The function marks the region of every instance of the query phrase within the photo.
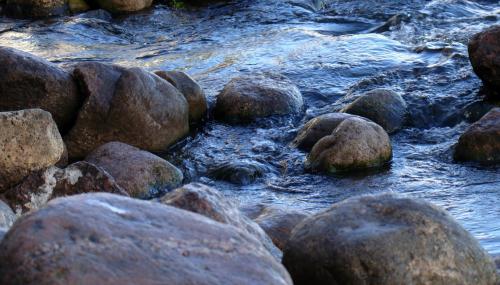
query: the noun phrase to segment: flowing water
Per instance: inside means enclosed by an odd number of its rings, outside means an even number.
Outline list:
[[[247,126],[230,126],[210,120],[203,128],[165,154],[166,158],[182,169],[187,181],[200,181],[214,186],[245,204],[254,203],[278,204],[308,211],[319,211],[338,201],[355,195],[391,191],[425,199],[444,207],[481,241],[484,247],[492,253],[500,253],[500,168],[454,163],[452,159],[453,146],[466,127],[491,107],[491,103],[484,101],[480,81],[471,70],[467,55],[467,40],[475,33],[489,26],[500,23],[500,1],[436,0],[432,1],[412,0],[263,0],[245,1],[241,0],[200,9],[175,9],[160,5],[141,13],[113,19],[75,16],[34,22],[0,19],[0,44],[17,48],[41,56],[64,66],[83,61],[111,62],[126,66],[138,66],[153,70],[180,69],[192,75],[204,87],[212,106],[217,94],[230,79],[243,73],[276,72],[287,75],[300,87],[307,105],[301,116],[264,119]],[[329,176],[307,173],[303,167],[306,154],[288,145],[298,130],[307,120],[321,114],[338,110],[365,91],[380,87],[391,88],[401,93],[408,103],[410,112],[406,128],[391,137],[395,154],[391,166],[383,170],[339,176]],[[214,180],[209,174],[214,167],[228,162],[260,169],[264,175],[243,185]]]

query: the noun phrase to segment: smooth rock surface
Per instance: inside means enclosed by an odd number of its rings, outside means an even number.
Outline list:
[[[98,5],[103,9],[115,14],[120,14],[134,12],[142,10],[147,8],[151,6],[153,0],[95,0]]]
[[[495,264],[470,233],[462,228],[453,218],[440,208],[421,200],[415,200],[390,194],[380,194],[373,196],[364,196],[351,198],[334,205],[329,209],[305,220],[295,228],[284,252],[283,263],[289,271],[296,285],[307,284],[381,284],[394,285],[399,284],[432,285],[462,284],[494,285],[496,281]]]
[[[181,171],[167,161],[153,154],[123,143],[117,142],[111,142],[101,146],[89,154],[85,159],[87,161],[101,167],[115,178],[117,183],[132,197],[145,199],[156,196],[181,185],[183,179],[183,175]]]
[[[214,285],[225,284],[292,284],[287,272],[254,237],[232,226],[216,222],[200,215],[165,205],[109,194],[86,194],[53,200],[43,209],[26,215],[17,222],[0,244],[0,284],[21,285],[80,284],[134,285],[173,284],[185,285],[192,284]]]
[[[500,26],[493,26],[479,33],[472,37],[468,45],[469,58],[476,74],[482,79],[485,84],[493,90],[496,90],[496,95],[500,95]]]

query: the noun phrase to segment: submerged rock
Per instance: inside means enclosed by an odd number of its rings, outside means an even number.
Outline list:
[[[493,90],[496,90],[496,95],[500,95],[500,76],[500,26],[494,26],[486,30],[473,36],[470,41],[468,47],[469,57],[475,73],[480,77],[485,84]]]
[[[32,172],[54,165],[61,159],[64,151],[64,144],[50,113],[39,109],[30,109],[21,111],[5,112],[0,112],[0,192],[7,190],[23,180],[27,176]]]
[[[6,47],[0,47],[0,111],[10,111],[34,108],[39,108],[51,113],[61,132],[64,132],[70,128],[74,121],[83,97],[78,92],[77,87],[71,75],[55,65],[43,59],[21,51]]]
[[[397,93],[393,91],[384,89],[376,89],[366,93],[344,108],[342,112],[356,115],[367,118],[378,124],[382,127],[389,133],[393,133],[401,129],[405,121],[407,113],[407,105],[403,98]]]
[[[4,11],[7,16],[19,18],[43,18],[53,16],[59,16],[64,15],[68,13],[68,9],[67,0],[6,0]]]
[[[99,147],[88,155],[85,160],[101,167],[115,178],[118,184],[132,197],[146,199],[175,188],[181,185],[183,179],[183,175],[181,171],[167,161],[153,154],[123,143],[117,142],[111,142]]]
[[[208,175],[212,178],[217,180],[221,180],[229,182],[240,185],[246,185],[250,184],[259,178],[263,176],[268,170],[266,166],[258,162],[254,161],[243,160],[241,161],[230,161],[219,164],[215,166],[209,170]]]
[[[186,284],[292,284],[288,274],[282,265],[273,258],[256,238],[232,226],[216,222],[200,215],[165,205],[109,194],[86,194],[53,200],[43,209],[28,214],[15,224],[0,244],[0,284],[23,285],[56,284],[86,284],[143,284]]]
[[[330,209],[308,218],[295,228],[284,252],[283,263],[289,271],[295,284],[413,284],[418,285],[431,284],[435,285],[460,284],[494,285],[496,281],[495,265],[473,236],[465,230],[449,215],[439,208],[426,202],[383,193],[382,195],[355,197],[333,205]]]
[[[75,125],[65,138],[70,158],[75,159],[83,158],[91,151],[103,144],[113,141],[119,141],[150,151],[164,151],[171,145],[186,135],[189,131],[188,112],[188,104],[183,95],[169,83],[157,76],[139,68],[133,68],[127,69],[122,67],[94,62],[77,64],[73,73],[80,83],[86,95],[86,99],[80,111]]]
[[[99,7],[108,11],[115,14],[120,14],[134,12],[142,10],[147,8],[152,5],[153,0],[94,0],[99,6]]]
[[[324,137],[316,143],[307,158],[306,167],[313,170],[319,170],[330,173],[378,167],[385,165],[392,159],[392,147],[389,137],[382,127],[372,122],[359,118],[349,118],[340,123],[331,135]]]
[[[4,202],[0,199],[0,230],[2,229],[6,229],[10,228],[16,219],[16,216],[12,209]],[[0,239],[1,241],[1,236]]]
[[[222,223],[232,225],[257,238],[264,246],[277,260],[281,260],[281,253],[279,249],[274,246],[271,240],[261,228],[254,222],[241,213],[235,204],[221,195],[217,190],[202,184],[196,183],[191,183],[167,194],[160,199],[161,203],[197,213]]]
[[[358,117],[353,115],[344,113],[326,113],[328,114],[321,115],[308,121],[299,131],[296,137],[292,143],[294,146],[304,150],[309,150],[322,138],[326,136],[331,135],[337,126],[346,119]]]
[[[12,208],[19,214],[39,209],[43,206],[50,200],[61,197],[94,192],[105,192],[129,196],[115,181],[108,173],[101,168],[86,162],[77,162],[64,169],[53,167],[33,173],[17,186],[6,191],[3,195],[3,199],[7,201]]]
[[[454,158],[459,161],[474,161],[482,163],[500,163],[500,108],[494,108],[485,115],[478,121],[470,126],[460,137],[455,149]]]
[[[216,117],[222,120],[232,123],[243,123],[252,121],[257,118],[275,115],[283,115],[301,112],[303,105],[303,99],[301,94],[297,87],[287,78],[281,75],[260,74],[258,75],[250,75],[238,77],[231,80],[217,97],[215,112]]]
[[[183,72],[177,71],[156,71],[155,74],[162,78],[166,80],[179,90],[183,94],[187,101],[189,106],[189,120],[191,124],[199,123],[201,121],[206,117],[208,108],[206,97],[203,89],[199,86],[197,82],[193,80],[190,76]]]

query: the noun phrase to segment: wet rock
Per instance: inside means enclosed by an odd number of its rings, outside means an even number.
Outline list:
[[[145,199],[153,197],[172,189],[181,185],[183,179],[183,175],[181,171],[167,161],[153,154],[123,143],[117,142],[111,142],[99,147],[88,155],[85,160],[101,167],[115,178],[118,184],[126,190],[132,197]]]
[[[249,75],[235,78],[228,83],[217,97],[215,112],[216,117],[222,120],[232,123],[242,123],[249,122],[260,117],[265,117],[273,115],[283,115],[301,112],[303,105],[303,101],[301,93],[295,85],[287,78],[280,75],[270,74]]]
[[[263,208],[261,212],[253,219],[267,234],[279,249],[283,250],[291,235],[292,230],[302,221],[309,216],[307,213],[275,206],[268,206]]]
[[[53,64],[43,59],[21,51],[6,47],[0,47],[0,111],[9,111],[35,108],[39,108],[47,111],[51,113],[62,133],[69,129],[73,123],[82,100],[81,95],[79,95],[76,84],[70,74]]]
[[[493,90],[498,90],[496,95],[500,95],[498,91],[500,88],[500,26],[494,26],[472,37],[468,46],[469,57],[475,73],[480,77],[485,84]]]
[[[254,237],[232,226],[216,222],[200,215],[165,205],[104,193],[80,195],[52,200],[45,208],[27,215],[19,220],[0,244],[0,284],[22,285],[47,284],[79,284],[83,279],[85,284],[118,284],[122,285],[135,284],[151,285],[156,284],[292,284],[288,274],[281,264],[277,262]]]
[[[2,198],[14,209],[17,214],[20,214],[39,209],[43,206],[50,200],[61,197],[94,192],[105,192],[128,196],[128,194],[116,183],[114,178],[101,168],[90,163],[84,162],[77,162],[64,169],[53,167],[33,173],[17,186],[8,190],[4,193]]]
[[[110,22],[113,18],[111,14],[105,10],[101,9],[97,9],[95,10],[91,10],[87,12],[80,14],[76,16],[77,18],[88,19],[97,19]]]
[[[164,151],[171,145],[186,135],[189,131],[188,112],[188,105],[183,95],[169,83],[157,76],[139,68],[133,68],[127,69],[122,67],[94,62],[95,63],[80,63],[75,66],[74,75],[79,81],[86,95],[86,99],[80,111],[75,125],[64,139],[68,148],[70,160],[82,158],[100,145],[113,141],[119,141],[150,151]]]
[[[483,163],[500,163],[500,108],[495,108],[490,111],[478,121],[470,126],[460,137],[455,149],[454,158],[459,161],[473,161]]]
[[[155,74],[171,83],[175,87],[183,94],[187,101],[189,105],[189,120],[191,124],[198,123],[203,120],[206,116],[208,107],[206,98],[205,94],[202,89],[197,82],[193,80],[190,76],[183,72],[175,71],[156,71]]]
[[[0,243],[7,232],[9,230],[6,228],[0,228]]]
[[[22,18],[43,18],[53,16],[58,16],[67,14],[68,11],[67,0],[6,0],[5,9],[4,7],[5,14],[11,17]]]
[[[232,225],[257,238],[276,259],[281,260],[281,253],[279,249],[274,246],[272,241],[260,227],[240,212],[236,205],[230,200],[223,197],[221,193],[214,189],[205,185],[197,183],[191,183],[167,194],[160,199],[161,203],[183,209],[188,211],[197,213],[222,223]]]
[[[393,91],[384,89],[375,89],[366,93],[344,108],[341,112],[352,114],[367,118],[380,125],[389,133],[393,133],[401,129],[405,121],[407,113],[407,105],[403,98],[397,93]]]
[[[85,0],[68,0],[69,10],[72,11],[70,12],[75,14],[77,13],[81,13],[90,10],[91,7],[89,5]]]
[[[292,143],[292,145],[301,149],[305,150],[309,150],[322,138],[331,134],[339,124],[348,118],[353,118],[358,116],[356,116],[344,113],[326,113],[328,114],[321,115],[308,121],[299,131],[296,137]]]
[[[355,197],[333,205],[330,209],[306,219],[294,229],[284,252],[283,263],[289,271],[295,284],[431,284],[435,285],[456,284],[475,284],[494,285],[496,280],[495,265],[473,236],[465,230],[449,215],[441,209],[424,201],[411,199],[389,194]]]
[[[349,118],[340,123],[336,129],[330,135],[323,138],[316,143],[307,158],[306,167],[313,170],[319,170],[330,173],[378,167],[385,165],[392,159],[392,147],[389,137],[382,127],[372,122],[358,118]]]
[[[147,8],[151,6],[153,0],[95,0],[96,3],[103,9],[115,14],[120,14],[134,12],[142,10]]]
[[[50,113],[39,109],[29,109],[20,111],[6,112],[0,112],[0,192],[5,191],[21,181],[32,172],[54,165],[60,160],[64,150],[64,144]]]
[[[232,161],[224,162],[215,166],[209,170],[208,175],[210,177],[217,180],[221,180],[229,182],[240,185],[246,185],[250,184],[259,178],[263,176],[269,170],[266,166],[258,162],[254,161],[243,160],[241,161]]]
[[[12,210],[6,203],[1,200],[0,201],[0,230],[3,229],[1,228],[6,229],[10,228],[16,219],[16,216]],[[0,239],[1,241],[1,236]]]

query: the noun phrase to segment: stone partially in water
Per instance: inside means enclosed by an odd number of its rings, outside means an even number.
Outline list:
[[[22,18],[43,18],[53,16],[58,16],[66,14],[68,10],[67,0],[6,0],[5,9],[5,14],[11,17]]]
[[[115,178],[118,184],[132,197],[146,199],[172,189],[181,185],[183,179],[183,175],[181,171],[167,161],[153,154],[123,143],[117,142],[111,142],[99,147],[88,155],[85,160],[101,167]]]
[[[372,122],[359,118],[349,118],[340,123],[331,135],[324,137],[316,143],[307,158],[306,167],[315,170],[319,170],[330,173],[378,167],[385,165],[392,159],[392,148],[389,136],[382,127]]]
[[[94,192],[105,192],[128,196],[127,192],[121,188],[109,174],[101,168],[90,163],[84,162],[77,162],[64,169],[53,167],[33,173],[26,178],[21,183],[5,192],[2,196],[16,212],[18,214],[24,213],[38,209],[42,207],[50,200],[61,197]]]
[[[54,165],[61,159],[64,151],[64,144],[56,125],[50,113],[39,109],[30,109],[21,111],[5,112],[0,112],[0,193],[12,187],[21,181],[32,172]]]
[[[273,115],[283,115],[301,112],[303,105],[303,99],[301,94],[297,87],[287,78],[281,75],[271,74],[260,74],[237,77],[231,80],[217,97],[215,112],[217,118],[232,123],[243,123],[250,122],[259,117],[265,117]]]
[[[352,114],[367,118],[383,127],[389,134],[397,131],[402,128],[406,118],[407,112],[407,105],[403,98],[397,93],[393,91],[385,89],[376,89],[366,93],[344,108],[341,112]]]
[[[187,101],[189,105],[189,120],[191,124],[198,123],[203,120],[206,116],[208,108],[206,97],[203,89],[199,86],[197,82],[184,72],[176,71],[156,71],[155,74],[171,83],[175,87],[183,94]]]
[[[180,285],[197,284],[213,285],[226,284],[272,284],[281,285],[292,284],[290,277],[282,265],[273,258],[256,238],[232,226],[216,222],[206,217],[170,206],[110,194],[100,193],[96,194],[86,194],[53,200],[43,209],[27,214],[14,225],[0,244],[0,284],[21,285],[60,284],[110,284],[131,285],[176,284]]]
[[[86,99],[80,111],[75,125],[65,138],[70,159],[76,159],[83,158],[94,149],[108,142],[119,141],[150,151],[164,151],[171,145],[186,135],[189,131],[188,106],[186,99],[174,86],[157,76],[139,68],[133,68],[127,69],[119,66],[97,63],[81,63],[76,65],[74,73],[86,95]]]
[[[96,3],[103,9],[115,14],[120,14],[134,12],[142,10],[147,8],[151,6],[153,0],[95,0]]]
[[[6,47],[0,47],[0,111],[10,111],[34,108],[39,108],[51,113],[61,132],[67,131],[74,122],[79,107],[83,98],[78,92],[77,87],[71,75],[57,66],[43,59],[21,51]]]
[[[277,260],[281,260],[281,251],[275,247],[272,241],[260,227],[254,222],[241,213],[234,203],[230,200],[223,197],[221,193],[214,189],[205,185],[197,183],[191,183],[168,193],[160,199],[161,203],[197,213],[222,223],[232,225],[257,238],[264,246]]]
[[[6,229],[10,228],[16,219],[16,216],[12,209],[6,203],[1,200],[0,201],[0,230],[2,229]],[[1,236],[0,239],[1,241]]]
[[[500,163],[500,108],[495,108],[490,111],[478,121],[471,125],[461,136],[455,149],[454,158],[459,161],[472,161],[489,164],[492,163]]]
[[[449,215],[441,209],[424,201],[411,199],[389,194],[355,197],[333,205],[330,209],[306,219],[293,230],[292,236],[284,251],[283,263],[290,273],[296,285],[306,284],[411,284],[420,285],[429,284],[438,285],[457,284],[496,285],[495,264],[473,236],[465,230]]]
[[[253,183],[257,179],[265,175],[268,170],[266,166],[256,161],[243,160],[241,161],[230,161],[219,164],[213,167],[209,170],[208,175],[212,178],[217,180],[221,180],[229,182],[240,185],[247,185]]]
[[[485,84],[497,93],[496,95],[500,95],[500,71],[500,26],[494,26],[472,37],[468,46],[469,57],[475,73],[480,77]]]

